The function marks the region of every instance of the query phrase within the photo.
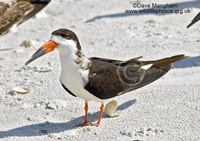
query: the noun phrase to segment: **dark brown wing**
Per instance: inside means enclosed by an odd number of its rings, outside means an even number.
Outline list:
[[[24,20],[27,20],[32,17],[36,14],[46,6],[47,6],[47,4],[52,0],[17,0],[20,1],[25,1],[30,2],[33,6],[34,4],[34,9],[26,15],[25,14]]]
[[[128,63],[131,62],[131,63],[136,61],[137,63],[138,61],[138,60],[142,58],[142,56],[134,58],[133,58],[127,61],[117,60],[109,59],[105,58],[101,58],[95,57],[89,58],[92,60],[104,61],[117,65],[124,63]]]
[[[178,55],[172,57],[154,61],[138,61],[138,59],[142,57],[135,58],[127,61],[113,60],[111,60],[103,58],[90,58],[91,62],[90,72],[89,77],[89,81],[87,85],[86,84],[85,89],[97,97],[101,99],[106,99],[111,98],[142,87],[156,80],[165,74],[171,69],[173,61],[174,62],[188,57],[183,55]],[[143,65],[144,66],[149,64],[153,65],[148,69],[147,70],[143,69]]]
[[[188,28],[194,24],[198,21],[200,20],[200,11],[194,18],[192,21],[187,27]]]

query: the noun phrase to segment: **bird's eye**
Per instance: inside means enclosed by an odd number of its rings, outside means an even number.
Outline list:
[[[69,35],[67,34],[66,33],[65,38],[69,38]]]

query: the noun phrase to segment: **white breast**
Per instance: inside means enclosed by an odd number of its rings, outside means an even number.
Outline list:
[[[72,61],[72,58],[60,55],[61,62],[62,68],[62,70],[60,78],[60,82],[68,89],[74,94],[79,97],[85,99],[86,101],[93,100],[98,102],[102,102],[103,100],[100,99],[90,93],[86,90],[85,91],[84,86],[88,83],[88,79],[89,69],[85,70],[80,69],[78,65]]]
[[[79,97],[85,99],[86,101],[93,100],[98,102],[102,102],[104,101],[100,99],[90,93],[86,90],[84,88],[86,84],[87,86],[88,81],[89,69],[86,69],[86,67],[90,62],[86,57],[82,56],[82,58],[79,58],[82,62],[81,64],[77,64],[76,62],[78,58],[77,53],[77,49],[76,44],[75,42],[71,40],[67,40],[57,36],[52,36],[51,39],[56,42],[61,44],[57,47],[57,48],[59,52],[61,62],[62,72],[61,70],[60,82],[68,89],[74,94]]]

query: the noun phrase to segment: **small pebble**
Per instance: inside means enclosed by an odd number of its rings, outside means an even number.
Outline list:
[[[39,130],[39,133],[45,133],[45,134],[49,132],[46,130]]]
[[[29,121],[32,121],[30,117],[27,117],[28,122]]]
[[[56,105],[53,103],[48,103],[46,107],[48,109],[54,110],[57,109]]]

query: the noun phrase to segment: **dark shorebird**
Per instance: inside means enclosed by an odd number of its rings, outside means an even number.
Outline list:
[[[187,27],[188,28],[194,24],[198,21],[200,20],[200,11],[194,18],[191,22]]]
[[[3,35],[7,33],[11,30],[14,30],[18,25],[27,20],[33,16],[37,13],[43,8],[51,1],[49,0],[18,0],[16,1],[4,2],[0,2],[0,35]]]
[[[70,94],[81,98],[85,100],[85,122],[80,126],[90,125],[87,119],[88,103],[89,100],[93,100],[101,103],[99,119],[97,123],[92,125],[99,126],[100,124],[101,118],[104,108],[103,102],[108,99],[115,97],[139,88],[144,86],[156,80],[168,72],[172,68],[172,63],[188,57],[184,55],[178,55],[167,58],[162,59],[153,61],[139,61],[140,57],[135,58],[125,61],[93,57],[92,58],[88,58],[82,53],[80,44],[78,39],[75,33],[67,29],[58,29],[52,33],[50,40],[37,50],[29,60],[25,63],[26,65],[41,56],[54,50],[55,48],[59,51],[62,69],[60,79],[60,81],[65,90]]]

